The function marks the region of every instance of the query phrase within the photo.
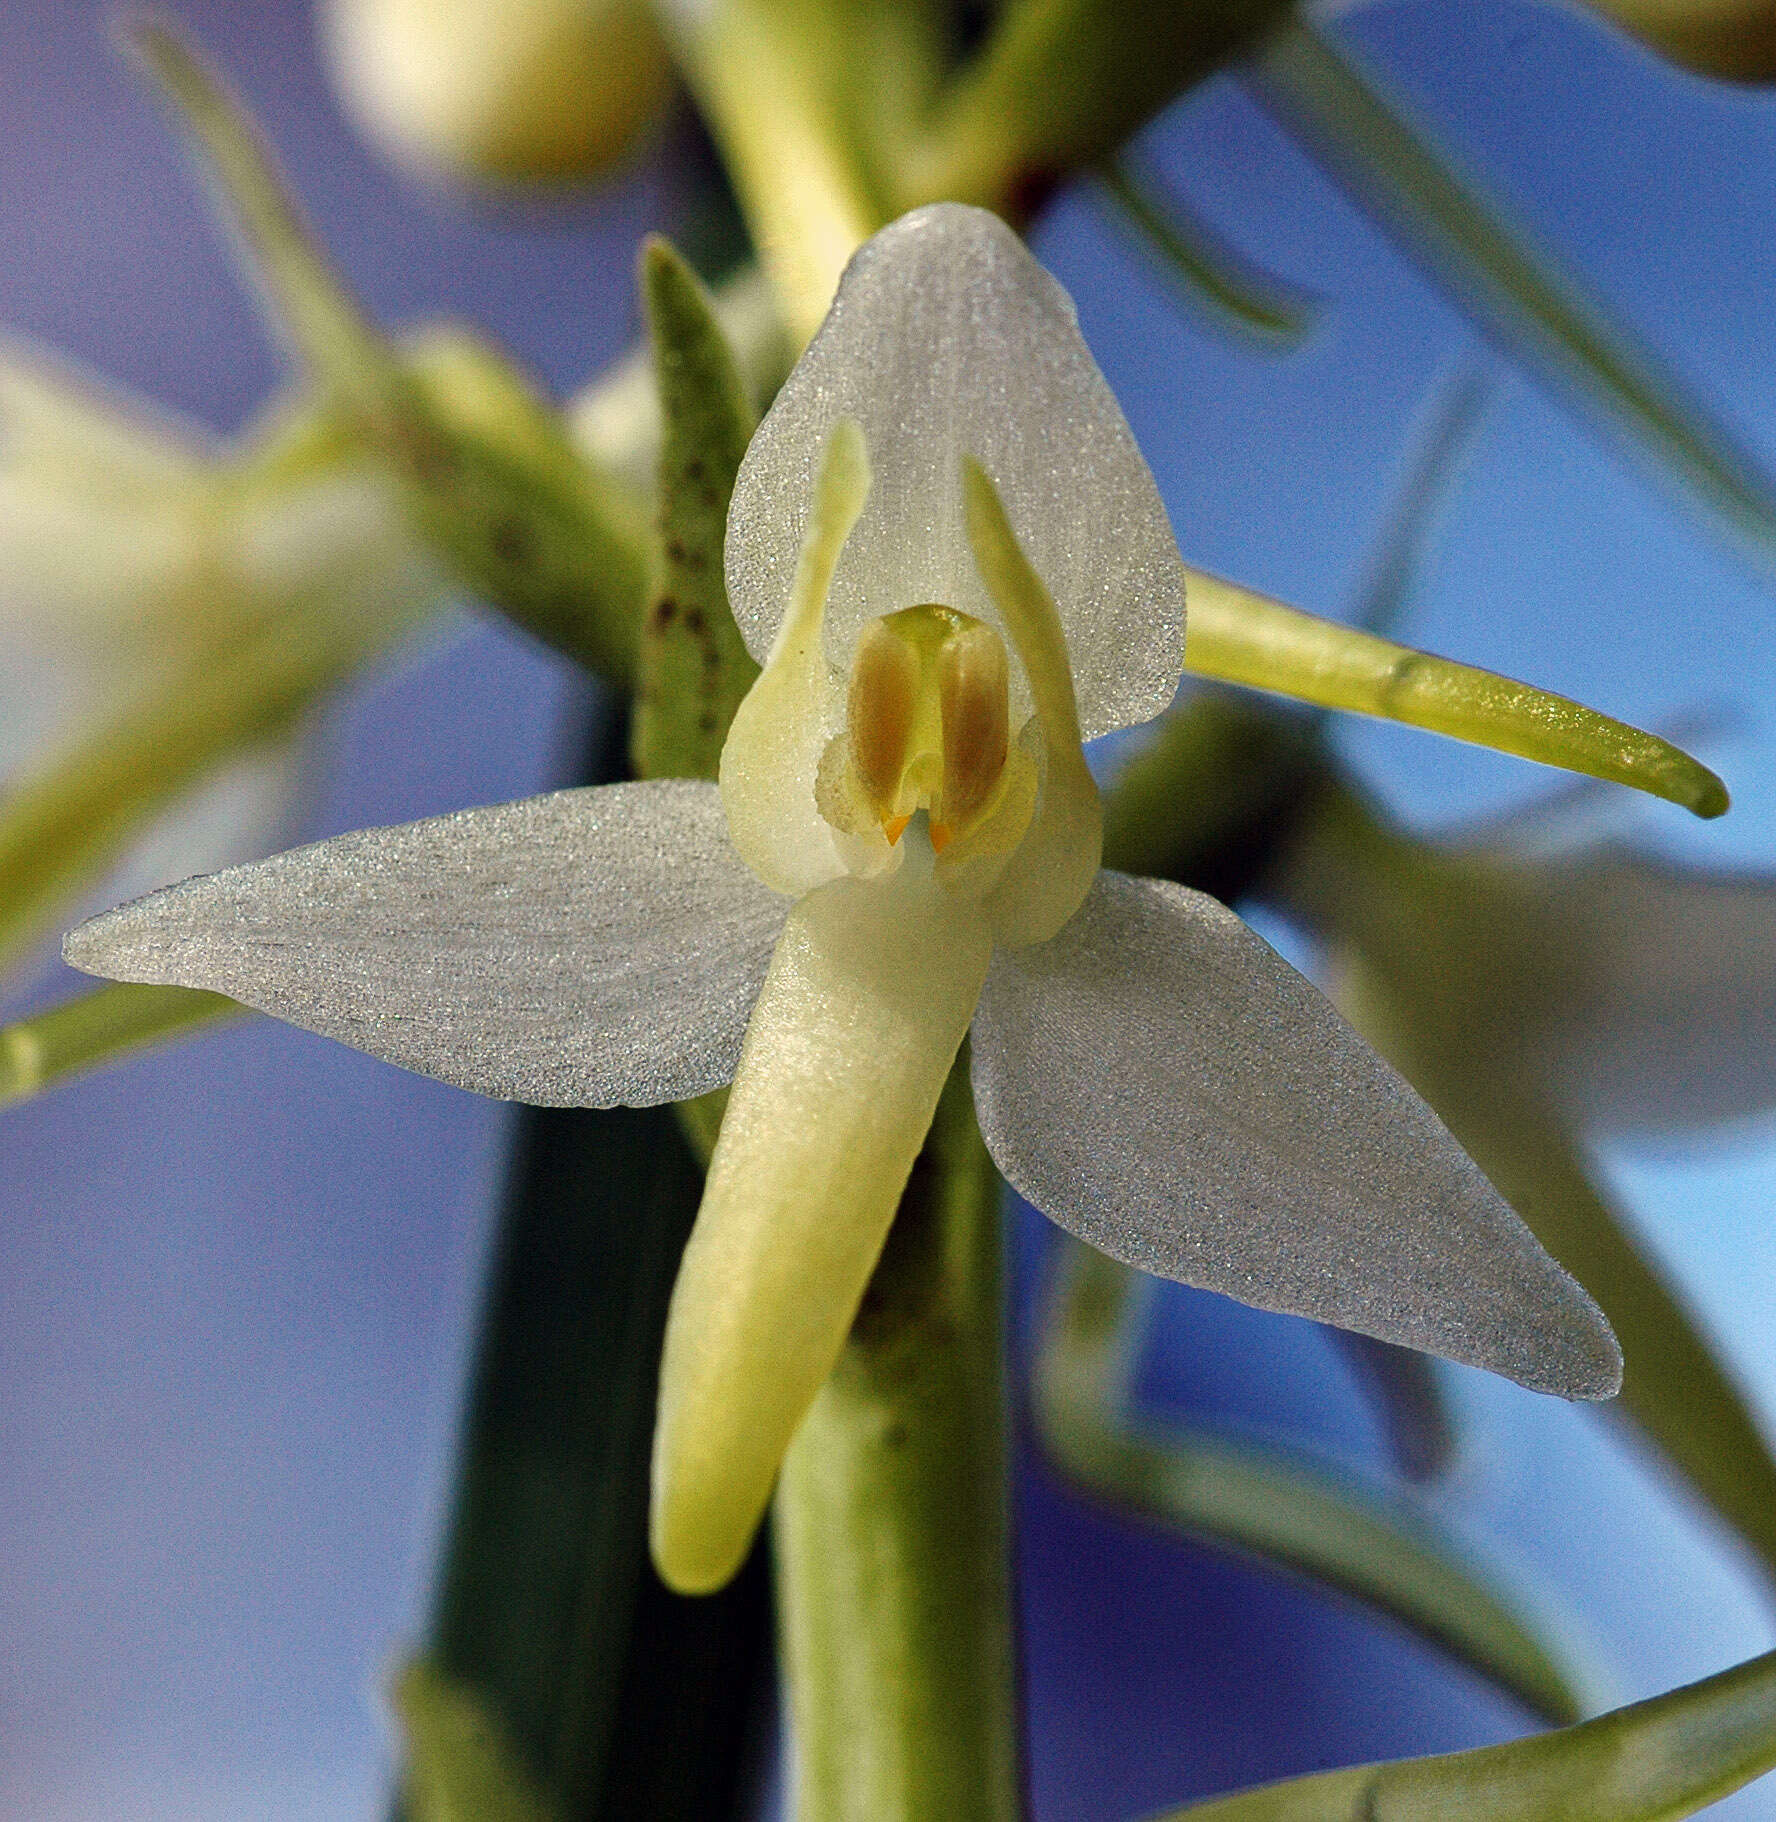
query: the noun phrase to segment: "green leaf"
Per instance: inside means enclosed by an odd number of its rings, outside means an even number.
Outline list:
[[[273,321],[281,326],[302,363],[334,386],[348,405],[367,413],[385,412],[398,383],[398,364],[391,348],[359,309],[319,251],[254,132],[215,79],[166,23],[148,17],[130,23],[127,38],[174,108],[203,159],[221,205],[237,229]]]
[[[566,408],[567,429],[576,444],[636,495],[651,494],[657,482],[662,426],[658,384],[654,372],[651,347],[645,339],[575,395]],[[713,311],[740,372],[748,404],[756,411],[773,397],[790,370],[794,356],[769,280],[756,265],[742,265],[712,289]]]
[[[1407,1498],[1383,1498],[1321,1463],[1131,1416],[1129,1384],[1149,1280],[1073,1241],[1067,1241],[1033,1367],[1033,1411],[1045,1450],[1059,1468],[1100,1498],[1126,1511],[1237,1547],[1352,1595],[1443,1647],[1550,1719],[1568,1720],[1582,1710],[1568,1675],[1513,1606]]]
[[[1650,350],[1640,346],[1502,220],[1348,58],[1318,30],[1297,15],[1244,73],[1256,93],[1344,187],[1440,281],[1454,302],[1515,357],[1531,363],[1636,446],[1657,473],[1705,505],[1767,574],[1776,566],[1776,491],[1755,462]]]
[[[206,1027],[248,1010],[224,995],[186,988],[111,982],[36,1014],[0,1027],[0,1107],[24,1101],[71,1076],[144,1047]]]
[[[1554,1733],[1468,1752],[1354,1768],[1302,1778],[1177,1810],[1158,1822],[1395,1822],[1666,1822],[1693,1814],[1776,1766],[1776,1657],[1775,1652],[1693,1685]]]
[[[1484,369],[1473,363],[1464,363],[1433,399],[1410,451],[1405,480],[1389,511],[1351,620],[1360,630],[1383,637],[1395,630],[1411,599],[1441,510],[1452,491],[1461,458],[1468,446],[1491,391]]]
[[[390,1700],[401,1726],[405,1749],[403,1801],[410,1822],[557,1822],[561,1812],[542,1795],[489,1714],[469,1689],[443,1676],[422,1657],[402,1665],[390,1690]]]
[[[667,242],[655,237],[642,250],[641,281],[661,404],[663,435],[659,468],[657,580],[640,635],[631,755],[638,777],[714,778],[733,715],[758,673],[728,606],[723,567],[726,519],[734,481],[756,422],[729,347],[704,287]]]
[[[1317,618],[1227,581],[1189,570],[1186,670],[1201,675],[1296,697],[1319,706],[1373,715],[1645,791],[1709,818],[1723,814],[1730,800],[1716,775],[1669,742],[1549,692],[1479,669],[1416,651],[1357,629]]]
[[[317,248],[252,126],[194,55],[162,24],[137,25],[132,40],[179,114],[243,244],[249,268],[302,364],[339,399],[359,435],[391,467],[422,533],[466,585],[540,639],[603,677],[626,682],[633,666],[635,634],[646,586],[645,522],[639,506],[572,444],[565,427],[504,357],[460,331],[437,332],[406,357],[370,323]]]
[[[1259,269],[1174,195],[1164,194],[1129,152],[1098,165],[1095,174],[1099,187],[1145,246],[1198,304],[1206,305],[1215,318],[1265,346],[1280,350],[1298,347],[1312,325],[1314,304],[1272,275]]]

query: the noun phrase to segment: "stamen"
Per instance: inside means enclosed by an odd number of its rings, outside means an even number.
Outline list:
[[[932,838],[936,846],[939,826],[949,829],[967,827],[995,791],[1005,765],[1009,737],[1008,666],[1004,643],[992,628],[977,622],[958,629],[944,644],[937,660],[943,767],[940,802],[933,806]]]
[[[864,629],[856,651],[847,702],[850,755],[856,781],[887,827],[911,756],[909,752],[921,683],[919,656],[883,620],[876,620]],[[898,840],[898,829],[889,833],[890,842]]]
[[[859,636],[848,687],[846,732],[831,744],[816,786],[821,815],[843,833],[863,835],[879,828],[889,847],[896,846],[916,813],[926,810],[931,846],[939,855],[956,843],[959,855],[1009,852],[1029,817],[1028,760],[1020,758],[1018,803],[1009,806],[1009,660],[997,630],[949,607],[928,604],[897,611],[869,624]],[[998,826],[1007,814],[1018,824],[1016,832]]]

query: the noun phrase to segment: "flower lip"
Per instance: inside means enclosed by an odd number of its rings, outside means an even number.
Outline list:
[[[1071,656],[1082,732],[1088,737],[1150,718],[1169,703],[1183,669],[1184,572],[1157,489],[1115,400],[1080,335],[1071,302],[997,216],[960,204],[937,204],[900,218],[859,250],[847,270],[830,314],[757,431],[738,476],[728,523],[727,585],[736,618],[755,658],[770,654],[786,609],[828,437],[842,418],[859,424],[875,483],[833,572],[825,619],[825,654],[845,673],[864,626],[911,604],[939,602],[997,628],[1003,621],[973,558],[958,467],[970,455],[993,481],[1031,561],[1058,603]],[[1010,680],[1014,726],[1029,707],[1026,682],[1014,663]]]

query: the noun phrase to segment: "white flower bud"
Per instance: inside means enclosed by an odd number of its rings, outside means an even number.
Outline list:
[[[620,162],[662,105],[670,70],[666,47],[644,0],[328,0],[323,24],[339,88],[360,125],[402,162],[445,177],[495,183],[569,183],[598,177]]]

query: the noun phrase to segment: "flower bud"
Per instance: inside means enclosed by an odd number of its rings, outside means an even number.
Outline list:
[[[1776,79],[1776,0],[1591,0],[1593,6],[1668,60],[1698,74],[1737,82],[1769,82]]]
[[[571,183],[601,176],[621,160],[662,104],[670,68],[664,43],[644,0],[328,0],[325,28],[339,89],[362,126],[400,160],[426,171],[482,183]]]

